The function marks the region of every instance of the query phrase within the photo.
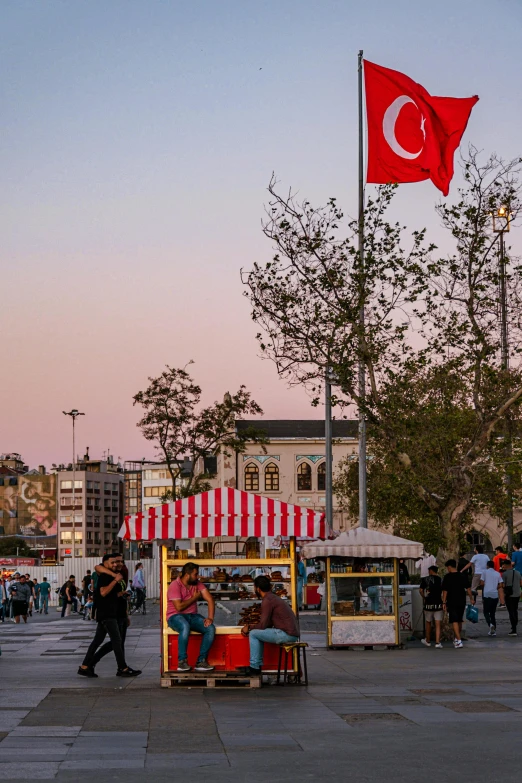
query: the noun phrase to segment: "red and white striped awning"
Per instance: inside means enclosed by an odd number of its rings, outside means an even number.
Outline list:
[[[127,516],[119,534],[122,539],[134,540],[202,538],[224,536],[258,537],[269,536],[307,536],[315,539],[326,537],[326,526],[324,514],[313,510],[289,504],[270,498],[230,488],[221,488],[150,508],[147,512]]]

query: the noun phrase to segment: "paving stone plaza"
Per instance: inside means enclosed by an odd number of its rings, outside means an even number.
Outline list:
[[[264,687],[260,690],[160,689],[159,684],[159,620],[157,608],[145,617],[133,618],[126,647],[130,664],[143,669],[143,676],[131,681],[116,679],[114,658],[108,655],[98,667],[99,679],[85,681],[75,673],[94,631],[94,624],[71,618],[59,619],[54,613],[20,626],[5,622],[0,628],[1,657],[0,780],[78,780],[91,772],[108,781],[181,781],[187,779],[220,781],[295,781],[336,778],[370,781],[424,780],[428,775],[447,782],[464,773],[476,781],[488,780],[495,767],[507,780],[519,774],[517,747],[522,726],[522,637],[507,639],[508,623],[501,611],[497,638],[489,639],[482,619],[463,650],[425,648],[413,641],[403,651],[327,651],[321,629],[324,618],[316,615],[303,619],[309,648],[310,687]]]

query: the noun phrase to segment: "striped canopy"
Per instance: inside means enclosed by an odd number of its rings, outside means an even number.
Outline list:
[[[421,556],[424,550],[423,544],[375,530],[357,527],[347,532],[344,532],[332,541],[315,542],[305,545],[302,551],[303,556],[307,558],[334,556],[365,558],[416,558]]]
[[[211,491],[150,508],[147,512],[127,516],[119,534],[121,538],[134,540],[203,538],[226,536],[256,537],[271,536],[292,536],[316,538],[326,538],[325,514],[312,510],[289,504],[270,498],[230,488],[219,488]]]

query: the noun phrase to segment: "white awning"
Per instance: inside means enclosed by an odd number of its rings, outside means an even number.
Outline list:
[[[302,555],[307,558],[334,556],[356,557],[363,558],[419,558],[425,549],[423,544],[374,530],[358,527],[343,533],[333,541],[320,541],[305,545],[302,550]]]

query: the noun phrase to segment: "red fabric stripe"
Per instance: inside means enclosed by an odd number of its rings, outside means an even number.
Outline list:
[[[286,536],[288,535],[288,506],[286,503],[282,503],[281,508],[280,525],[280,529],[278,533],[279,535]]]
[[[215,536],[221,536],[223,527],[222,526],[223,521],[222,514],[222,491],[223,490],[219,489],[215,491],[214,499],[215,517]]]
[[[314,522],[316,514],[313,510],[308,510],[307,514],[306,527],[306,536],[313,538],[314,536]]]
[[[151,540],[157,537],[156,528],[157,511],[155,507],[149,508],[147,523],[144,527],[144,536],[146,533],[146,539]]]
[[[188,499],[188,511],[187,515],[188,527],[187,537],[191,538],[195,537],[195,497],[191,495]]]
[[[126,516],[125,517],[124,522],[125,528],[125,532],[123,538],[127,540],[131,539],[130,528],[130,515]]]
[[[261,537],[262,533],[262,500],[261,496],[256,496],[254,503],[254,537]]]
[[[162,511],[161,534],[161,539],[169,539],[168,523],[169,525],[169,504],[167,503],[162,505]]]
[[[143,536],[142,537],[142,533],[143,513],[139,512],[136,516],[136,539],[134,540],[141,540]]]
[[[294,506],[295,512],[293,522],[293,530],[290,534],[299,537],[301,534],[301,529],[302,511],[301,507]]]
[[[241,498],[241,502],[240,519],[239,517],[238,522],[239,532],[235,535],[240,535],[244,537],[248,537],[248,519],[249,515],[248,506],[248,493],[242,491]]]
[[[273,537],[275,534],[275,502],[273,498],[268,498],[267,509],[266,532],[266,536]]]
[[[202,493],[201,496],[201,535],[203,539],[208,537],[209,524],[208,509],[208,493]]]

